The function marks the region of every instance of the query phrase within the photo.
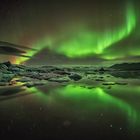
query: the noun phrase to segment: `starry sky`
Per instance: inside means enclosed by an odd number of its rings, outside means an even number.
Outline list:
[[[114,63],[127,62],[140,62],[140,29],[139,25],[140,19],[140,7],[139,9],[140,2],[137,0],[123,0],[125,1],[117,0],[110,1],[108,0],[97,0],[89,1],[91,0],[63,1],[40,1],[26,1],[17,0],[9,1],[11,0],[1,1],[0,8],[0,41],[8,42],[19,45],[19,50],[23,45],[34,49],[26,50],[25,55],[31,57],[26,57],[10,55],[4,54],[0,55],[0,61],[4,61],[9,60],[14,63],[24,63],[29,65],[74,64],[88,64],[105,65]]]

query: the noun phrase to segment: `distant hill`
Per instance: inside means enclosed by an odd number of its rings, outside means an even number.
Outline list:
[[[140,70],[140,63],[124,63],[120,64],[115,64],[110,67],[110,68],[114,69],[125,70]]]

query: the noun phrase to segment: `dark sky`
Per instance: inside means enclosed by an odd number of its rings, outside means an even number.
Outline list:
[[[33,52],[29,49],[25,55],[31,56],[30,60],[26,60],[25,58],[14,56],[1,55],[0,58],[1,61],[10,60],[15,63],[24,61],[28,64],[38,65],[39,64],[97,64],[130,61],[140,61],[140,41],[139,34],[140,36],[139,20],[140,6],[139,8],[140,2],[138,1],[126,1],[114,0],[110,1],[104,0],[97,0],[69,1],[41,1],[37,1],[5,0],[0,2],[0,41],[4,41],[12,43],[26,46],[37,49],[38,51]]]

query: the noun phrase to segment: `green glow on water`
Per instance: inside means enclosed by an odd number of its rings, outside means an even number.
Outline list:
[[[137,112],[128,104],[124,101],[114,96],[112,96],[105,92],[102,88],[98,87],[96,88],[90,89],[77,85],[68,85],[67,87],[61,88],[57,90],[58,93],[65,98],[71,99],[71,100],[76,102],[76,106],[74,107],[86,108],[88,110],[94,110],[96,111],[98,109],[105,109],[107,110],[111,108],[109,107],[113,107],[120,111],[124,112],[128,120],[131,120],[131,122],[135,122],[135,121],[137,118]]]
[[[126,89],[122,88],[119,89],[115,86],[113,91],[107,90],[104,89],[100,87],[96,87],[91,89],[85,88],[89,86],[88,85],[74,84],[70,84],[64,87],[58,87],[53,89],[49,92],[47,94],[40,90],[36,88],[32,88],[28,91],[33,92],[37,94],[39,98],[41,98],[44,104],[46,104],[50,106],[52,110],[55,109],[58,111],[63,110],[65,107],[68,112],[68,110],[82,112],[83,110],[88,111],[89,117],[95,115],[95,116],[100,112],[104,112],[104,113],[108,112],[110,115],[114,113],[116,114],[117,113],[122,114],[125,118],[125,119],[129,124],[130,128],[134,128],[140,125],[139,121],[140,113],[139,109],[137,108],[129,102],[122,99],[121,97],[125,96],[126,94],[129,96],[131,92],[130,93],[128,92],[132,90],[130,88]],[[140,88],[136,87],[134,91],[135,95],[139,95]]]

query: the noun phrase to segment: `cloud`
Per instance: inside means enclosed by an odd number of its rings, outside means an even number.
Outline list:
[[[5,55],[19,56],[24,57],[31,57],[26,55],[27,50],[34,50],[36,49],[31,49],[28,47],[23,46],[14,44],[7,42],[0,41],[0,54]]]

